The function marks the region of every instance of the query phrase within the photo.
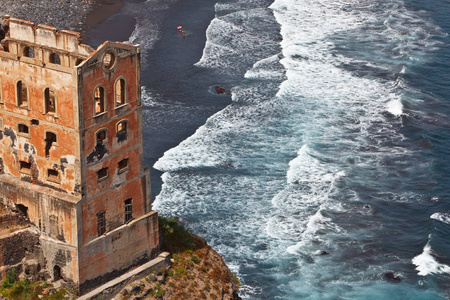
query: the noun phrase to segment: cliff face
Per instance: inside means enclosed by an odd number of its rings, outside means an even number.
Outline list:
[[[217,299],[236,300],[241,299],[237,294],[240,285],[237,278],[228,268],[220,255],[209,246],[199,237],[193,236],[195,243],[195,250],[188,250],[172,255],[172,266],[167,270],[161,270],[148,275],[146,278],[134,282],[126,286],[114,299],[164,299],[168,300],[193,299]]]

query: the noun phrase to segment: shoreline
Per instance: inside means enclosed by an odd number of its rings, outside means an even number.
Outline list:
[[[92,27],[101,23],[110,17],[120,12],[120,11],[124,5],[124,0],[96,0],[92,5],[91,9],[87,13],[85,22],[86,30],[88,30]]]
[[[102,23],[110,17],[120,12],[124,4],[124,0],[92,0],[94,3],[85,2],[82,0],[64,0],[60,1],[50,0],[44,0],[37,2],[30,0],[2,0],[2,5],[0,9],[0,19],[5,15],[10,15],[11,17],[25,20],[33,22],[36,26],[42,24],[52,26],[59,30],[71,30],[81,33],[82,43],[86,43],[87,33],[91,28]]]

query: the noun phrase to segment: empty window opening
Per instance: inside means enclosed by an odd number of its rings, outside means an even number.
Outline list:
[[[132,220],[132,198],[131,198],[124,201],[125,207],[125,223],[130,222],[128,221]]]
[[[97,145],[102,144],[104,144],[107,140],[107,130],[105,129],[101,129],[103,130],[99,130],[96,134],[96,141]]]
[[[22,81],[21,80],[17,82],[17,90],[16,88],[17,96],[17,105],[20,106],[28,106],[28,93],[26,84]]]
[[[31,163],[29,162],[24,161],[20,161],[19,164],[19,170],[21,173],[30,174],[31,174]]]
[[[128,122],[126,121],[122,121],[118,123],[117,126],[116,131],[117,129],[116,138],[117,136],[117,141],[120,142],[127,140]]]
[[[104,168],[103,168],[98,171],[97,172],[97,180],[100,181],[105,180],[108,176],[108,168],[106,167]]]
[[[114,66],[115,60],[115,55],[111,52],[106,52],[103,57],[103,64],[106,69],[110,69]]]
[[[39,124],[39,120],[35,119],[32,119],[31,121],[31,125],[38,126]]]
[[[19,125],[18,123],[18,131],[20,135],[30,136],[29,135],[29,126],[28,126],[24,124],[20,123]]]
[[[98,236],[99,236],[103,235],[106,231],[106,224],[105,215],[105,211],[104,211],[97,213],[97,226]]]
[[[116,81],[115,90],[116,96],[115,94],[116,106],[118,106],[126,103],[126,91],[125,86],[126,88],[125,80],[121,78],[122,79],[120,79]]]
[[[49,152],[52,146],[53,145],[57,143],[57,136],[55,133],[51,132],[46,132],[45,135],[45,141],[46,145],[45,148],[45,152],[46,158],[49,158]]]
[[[118,123],[117,126],[117,132],[127,132],[127,121],[122,121]]]
[[[52,181],[50,182],[60,183],[60,175],[58,171],[59,170],[51,169],[47,169],[47,180]]]
[[[52,90],[50,88],[46,88],[44,92],[45,112],[46,113],[55,113],[56,111],[56,93]]]
[[[29,218],[28,213],[28,207],[24,206],[26,205],[19,204],[15,204],[16,208],[20,214],[21,214],[28,219]]]
[[[53,269],[53,280],[56,281],[62,279],[61,270],[61,268],[57,265],[55,265]]]
[[[100,86],[96,88],[94,94],[95,113],[95,114],[99,114],[105,112],[106,108],[105,97],[105,89],[102,87]]]
[[[60,66],[61,62],[59,55],[55,53],[52,53],[50,56],[50,62],[54,64],[59,64]]]
[[[125,171],[129,169],[129,162],[128,158],[125,158],[118,162],[118,173],[120,173]]]
[[[27,57],[33,58],[35,57],[34,53],[34,49],[29,47],[25,47],[23,51],[23,55]]]

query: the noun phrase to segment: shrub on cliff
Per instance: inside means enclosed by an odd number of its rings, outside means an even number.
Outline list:
[[[195,238],[179,221],[174,218],[168,218],[159,216],[159,230],[162,241],[160,246],[162,251],[166,251],[172,253],[179,253],[188,250],[194,250],[196,247]]]

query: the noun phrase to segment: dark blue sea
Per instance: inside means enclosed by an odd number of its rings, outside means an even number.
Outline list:
[[[145,161],[152,167],[154,207],[162,215],[178,218],[220,253],[242,283],[240,295],[245,299],[450,299],[450,36],[450,2],[446,0],[235,0],[213,1],[209,0],[135,1],[128,0],[121,13],[106,21],[116,24],[125,18],[135,20],[136,25],[128,41],[142,45]],[[222,96],[214,92],[216,84],[227,90]],[[186,28],[185,36],[176,31],[178,24]],[[387,280],[385,273],[391,273],[396,280]]]

